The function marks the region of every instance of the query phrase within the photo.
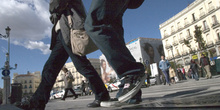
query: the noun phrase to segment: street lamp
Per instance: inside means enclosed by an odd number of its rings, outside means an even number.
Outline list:
[[[8,38],[8,52],[6,54],[6,61],[4,67],[1,68],[3,77],[2,78],[4,81],[3,96],[3,104],[9,104],[9,102],[8,98],[10,94],[10,75],[9,77],[10,73],[10,70],[15,69],[17,68],[17,64],[15,64],[15,67],[10,67],[10,36],[9,38],[11,29],[10,29],[8,25],[6,29],[5,27],[6,33],[6,35],[4,35],[0,34],[0,37],[7,38]]]

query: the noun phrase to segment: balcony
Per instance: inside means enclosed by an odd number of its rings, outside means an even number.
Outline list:
[[[208,41],[207,43],[207,47],[213,47],[214,45],[215,44],[211,41]]]
[[[179,43],[184,43],[184,38],[180,38],[179,41]]]
[[[210,14],[211,13],[214,11],[215,11],[215,7],[214,6],[211,6],[211,8],[210,6],[208,10]]]
[[[218,27],[220,27],[220,23],[218,21],[214,21],[216,22],[212,24],[212,28],[215,29]]]
[[[187,37],[186,35],[186,40],[190,40],[194,38],[190,35],[188,35]]]
[[[170,48],[170,44],[168,44],[164,46],[166,47],[164,48],[169,49]]]
[[[189,22],[185,22],[185,27],[184,25],[185,28],[191,25],[190,24]]]
[[[203,29],[203,33],[206,33],[210,31],[210,28],[209,27],[206,27]]]
[[[178,44],[177,40],[176,42],[175,40],[173,43],[174,46],[177,46]]]
[[[200,16],[200,20],[201,19],[205,17],[205,12],[201,12],[199,16]]]

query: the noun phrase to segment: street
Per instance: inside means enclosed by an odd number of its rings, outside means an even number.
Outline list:
[[[142,97],[143,101],[139,104],[120,104],[121,106],[107,108],[103,107],[95,108],[88,108],[86,107],[88,103],[91,103],[94,99],[94,95],[86,96],[81,96],[78,98],[74,100],[73,98],[69,97],[64,101],[63,101],[59,99],[50,100],[46,106],[46,110],[65,110],[70,109],[68,110],[74,109],[79,110],[79,109],[83,110],[87,109],[98,110],[109,110],[115,109],[113,110],[122,109],[154,109],[159,110],[163,109],[164,110],[168,109],[179,110],[188,109],[199,110],[203,109],[210,110],[219,110],[220,108],[220,75],[216,75],[211,79],[200,78],[199,82],[194,80],[194,79],[183,80],[171,85],[172,86],[166,85],[157,85],[151,86],[147,88],[142,88],[142,93],[143,91]],[[15,108],[11,106],[7,106],[5,105],[0,107],[1,110],[14,110]],[[117,91],[110,93],[111,97],[115,97]]]
[[[104,109],[165,109],[165,108],[169,109],[173,109],[177,107],[183,108],[194,109],[200,109],[209,107],[211,109],[220,109],[220,75],[216,75],[218,76],[213,76],[213,78],[211,79],[200,78],[200,80],[196,81],[193,79],[184,80],[170,86],[166,85],[157,85],[146,88],[142,88],[143,95],[142,93],[143,102],[139,104],[133,105],[123,104],[123,105],[119,107],[103,108],[105,107],[98,108],[94,108],[95,110]],[[47,105],[46,109],[49,110],[78,109],[89,109],[85,106],[94,100],[94,96],[92,94],[91,96],[87,96],[79,97],[78,99],[74,100],[68,97],[66,101],[56,100],[51,100]],[[117,91],[110,93],[111,97],[115,97]]]

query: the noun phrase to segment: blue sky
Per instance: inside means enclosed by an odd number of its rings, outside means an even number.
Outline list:
[[[11,29],[10,38],[11,38],[10,51],[10,64],[13,68],[15,63],[19,64],[17,70],[12,70],[10,75],[12,79],[13,73],[24,74],[28,71],[33,72],[38,71],[42,71],[44,64],[49,56],[50,51],[49,49],[50,39],[51,33],[50,32],[52,25],[49,20],[49,11],[48,13],[49,0],[1,0],[0,9],[0,33],[5,35],[5,29],[8,25]],[[130,10],[130,9],[126,11],[123,18],[124,34],[125,41],[127,42],[138,37],[155,38],[161,38],[159,29],[159,25],[167,20],[185,8],[195,0],[146,0],[140,8],[134,10]],[[8,47],[8,43],[6,39],[0,38],[0,68],[4,66],[4,63],[6,59],[5,57]],[[94,52],[86,57],[90,58],[98,58],[103,54],[99,51]],[[83,0],[86,8],[88,11],[91,1],[91,0]],[[0,80],[0,88],[4,87],[2,77]],[[67,62],[71,62],[70,58]],[[0,78],[2,75],[0,73]]]

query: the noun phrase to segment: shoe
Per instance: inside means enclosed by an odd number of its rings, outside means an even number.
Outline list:
[[[137,94],[137,93],[140,89],[146,78],[146,75],[143,73],[139,75],[127,75],[120,80],[124,80],[125,84],[124,82],[124,86],[121,94],[118,99],[120,103],[121,102],[125,102],[127,101]]]
[[[117,107],[121,105],[118,100],[118,98],[113,98],[107,101],[101,101],[100,106],[103,107]]]
[[[61,100],[65,101],[64,97],[63,99],[62,97]]]
[[[72,99],[77,99],[78,97],[78,95],[74,95],[76,96]]]
[[[91,107],[92,108],[96,107],[100,107],[100,105],[101,101],[99,100],[94,100],[93,102],[88,104],[87,107]]]
[[[45,106],[46,107],[44,103],[43,105],[43,101],[39,101],[38,105],[37,102],[32,101],[29,99],[30,100],[26,100],[20,103],[20,105],[17,105],[15,106],[24,110],[45,110]],[[35,104],[37,105],[34,105]]]
[[[132,104],[138,104],[142,102],[142,99],[130,99],[125,103]]]

